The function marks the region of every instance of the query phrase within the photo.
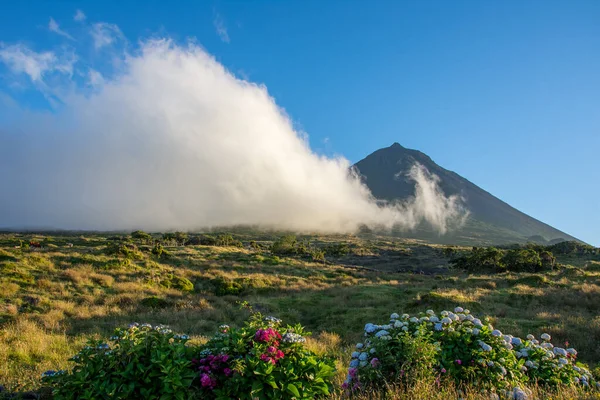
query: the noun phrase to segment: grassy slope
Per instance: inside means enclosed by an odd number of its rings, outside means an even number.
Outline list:
[[[566,340],[580,351],[580,360],[596,365],[600,360],[600,262],[580,259],[559,260],[570,265],[548,274],[467,275],[445,270],[446,260],[440,249],[411,241],[391,241],[385,238],[317,237],[315,241],[350,241],[354,247],[354,254],[325,264],[290,258],[278,258],[263,250],[203,246],[169,247],[171,258],[158,258],[148,252],[141,252],[138,259],[129,262],[105,254],[106,240],[101,236],[71,237],[37,237],[52,245],[39,250],[22,250],[14,247],[21,239],[28,240],[33,236],[0,235],[0,383],[11,389],[32,388],[39,384],[38,378],[43,371],[68,367],[67,358],[78,350],[89,337],[110,336],[114,327],[134,321],[166,324],[201,341],[223,323],[237,325],[246,318],[247,312],[239,307],[238,301],[247,301],[257,310],[282,318],[289,323],[301,322],[315,333],[311,346],[339,357],[340,380],[352,346],[359,339],[365,322],[384,323],[392,312],[419,312],[430,308],[440,310],[462,305],[477,313],[495,317],[494,326],[514,335],[550,333],[558,344]],[[244,291],[238,295],[216,296],[216,277],[228,278],[242,285]],[[196,285],[193,293],[164,287],[170,273],[187,278]],[[143,300],[154,295],[166,301],[160,308],[145,306]],[[403,273],[411,264],[417,270],[436,274]],[[363,265],[369,269],[352,269],[349,265]]]

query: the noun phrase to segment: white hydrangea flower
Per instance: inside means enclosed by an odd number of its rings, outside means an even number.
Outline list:
[[[468,315],[469,313],[470,315],[470,310],[466,309],[463,311],[463,313]]]
[[[446,317],[445,317],[440,321],[444,324],[450,324],[452,322],[450,318]]]
[[[529,360],[525,362],[525,366],[530,368],[534,366],[534,363],[531,361]]]
[[[490,367],[493,367],[495,365],[493,361],[488,361],[487,365]]]
[[[415,323],[419,322],[419,319],[415,317],[411,317],[409,320],[410,322]]]
[[[496,330],[493,330],[491,334],[493,335],[491,336],[498,337],[502,336],[502,332],[500,330],[494,329]]]
[[[529,334],[525,337],[529,340],[533,340],[535,339],[534,335],[530,334]]]
[[[475,318],[470,314],[467,314],[465,319],[468,321],[473,322]]]
[[[436,313],[432,310],[428,310],[427,309],[426,314],[430,316],[434,316],[435,314]]]
[[[424,322],[429,321],[429,317],[424,316],[424,317],[419,318],[420,323],[421,322]]]
[[[556,355],[560,355],[561,356],[566,357],[568,353],[564,348],[554,347],[554,349],[553,350]]]
[[[407,319],[411,316],[408,314],[403,314],[402,317],[402,319]]]
[[[476,318],[472,321],[475,326],[479,328],[483,327],[483,324],[480,319]]]
[[[551,336],[549,334],[545,333],[544,333],[541,335],[541,339],[546,340],[544,341],[549,341],[551,340]]]
[[[565,358],[559,358],[559,361],[558,359],[559,364],[565,365],[568,364],[568,360]]]
[[[573,355],[577,355],[578,354],[576,350],[573,348],[569,348],[566,350],[569,354]]]
[[[512,344],[508,343],[506,343],[505,346],[506,349],[510,350],[514,349],[513,348]]]
[[[445,310],[441,312],[441,316],[443,317],[447,317],[449,314],[449,312]]]
[[[461,313],[465,310],[461,307],[456,307],[454,310],[455,313]]]
[[[398,320],[394,322],[394,326],[395,328],[399,328],[403,326],[405,324]]]
[[[487,352],[492,351],[492,347],[491,346],[487,344],[482,342],[481,345],[482,350],[486,351]]]

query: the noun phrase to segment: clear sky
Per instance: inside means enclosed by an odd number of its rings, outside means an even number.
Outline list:
[[[93,22],[115,23],[134,47],[137,39],[168,35],[181,43],[192,37],[216,59],[240,77],[264,84],[301,130],[307,133],[313,150],[328,155],[342,155],[354,163],[375,150],[396,143],[425,152],[440,165],[458,173],[522,211],[594,245],[600,245],[600,1],[550,1],[412,1],[234,1],[82,1],[0,1],[0,41],[5,46],[20,42],[37,51],[54,47],[75,46],[85,39]],[[34,92],[21,90],[7,72],[6,65],[0,65],[0,94],[7,94],[29,108],[44,107],[45,99]],[[85,14],[87,25],[73,19],[77,9]]]

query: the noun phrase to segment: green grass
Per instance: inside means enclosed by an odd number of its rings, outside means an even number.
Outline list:
[[[249,246],[251,239],[267,246],[278,234],[246,234],[235,237],[243,241],[245,247],[164,246],[169,255],[157,257],[139,243],[140,250],[126,256],[107,254],[108,241],[104,235],[50,236],[0,233],[0,383],[10,390],[34,389],[40,386],[39,377],[44,370],[68,367],[67,358],[78,350],[89,337],[110,337],[114,328],[134,321],[168,324],[176,331],[189,334],[197,341],[202,341],[222,324],[239,325],[249,315],[238,303],[247,301],[255,310],[282,318],[288,323],[301,323],[315,334],[309,345],[338,358],[340,384],[351,347],[361,336],[364,323],[386,323],[390,313],[417,312],[430,308],[441,310],[463,305],[475,312],[493,317],[495,327],[514,335],[550,333],[558,344],[566,341],[579,350],[580,360],[596,366],[600,358],[600,262],[576,259],[568,265],[544,274],[467,275],[449,269],[441,247],[414,241],[371,236],[365,239],[353,236],[303,236],[317,246],[343,242],[349,244],[351,254],[322,263],[300,258],[273,256],[264,246],[258,249]],[[33,238],[47,245],[41,249],[29,250],[14,247]],[[425,273],[407,273],[415,259],[420,264],[411,270]]]

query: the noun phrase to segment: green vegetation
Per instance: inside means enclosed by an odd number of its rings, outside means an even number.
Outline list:
[[[390,311],[413,313],[428,309],[452,309],[459,304],[482,316],[489,316],[495,327],[519,337],[548,332],[558,344],[566,341],[579,351],[579,360],[596,369],[600,360],[600,264],[597,251],[579,246],[533,248],[542,264],[541,268],[497,269],[495,265],[513,250],[529,250],[528,246],[482,251],[490,261],[468,271],[450,268],[450,259],[471,254],[472,248],[436,246],[417,241],[377,236],[367,231],[361,237],[337,235],[307,235],[291,240],[280,232],[220,232],[164,238],[161,234],[112,235],[90,234],[80,235],[0,234],[0,383],[9,391],[39,390],[42,384],[39,378],[45,370],[71,370],[74,364],[68,359],[84,348],[88,340],[108,340],[114,329],[136,321],[167,325],[174,331],[190,334],[189,345],[204,345],[223,322],[240,329],[251,313],[239,303],[244,302],[263,314],[276,316],[292,324],[301,324],[314,333],[305,345],[319,357],[332,357],[336,362],[335,388],[341,388],[354,344],[362,339],[364,322],[388,318]],[[408,398],[456,398],[459,389],[467,399],[480,396],[478,388],[461,388],[446,382],[442,387],[422,381],[417,383],[397,382],[384,389]],[[304,248],[323,252],[325,260],[315,260],[310,252],[284,250],[303,248],[301,243],[310,243]],[[578,392],[564,387],[553,398],[575,398]],[[557,258],[553,268],[544,267],[544,250]],[[527,265],[539,265],[535,257],[516,257]],[[364,394],[365,398],[375,398],[384,392]],[[544,388],[530,388],[544,398]],[[39,242],[40,247],[21,245]],[[340,390],[331,397],[343,396]]]
[[[503,272],[507,271],[520,272],[531,272],[533,273],[552,270],[556,263],[556,259],[552,253],[548,250],[537,246],[537,249],[531,248],[519,248],[506,250],[502,250],[494,247],[482,248],[474,247],[471,251],[453,259],[451,262],[455,268],[464,270],[468,272]],[[446,249],[445,254],[454,254]]]

